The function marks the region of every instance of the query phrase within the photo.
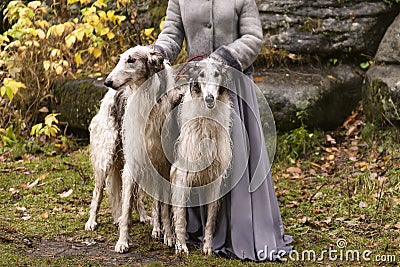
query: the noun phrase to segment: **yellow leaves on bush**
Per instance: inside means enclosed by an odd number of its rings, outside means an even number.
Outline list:
[[[72,4],[80,2],[82,4],[90,4],[91,0],[68,0],[67,3],[67,4],[71,5]]]
[[[29,2],[27,6],[34,10],[35,10],[41,6],[41,1],[31,1],[33,2]]]
[[[63,72],[63,67],[60,65],[56,65],[55,67],[55,71],[57,75],[61,75]]]
[[[36,29],[36,33],[40,40],[44,40],[46,37],[46,35],[42,29]]]
[[[109,33],[110,31],[110,29],[109,28],[104,26],[101,24],[102,25],[97,25],[99,26],[95,28],[97,33],[101,34],[99,35],[102,36],[103,36]]]
[[[44,124],[42,123],[37,124],[32,127],[31,130],[30,135],[33,136],[39,136],[43,134],[44,134],[49,137],[56,137],[58,132],[60,131],[59,127],[57,126],[59,122],[57,118],[56,117],[61,114],[52,114],[54,113],[50,114],[45,117]]]
[[[99,8],[106,7],[107,7],[107,1],[109,0],[97,0],[93,5]]]
[[[98,15],[94,13],[93,14],[89,14],[89,15],[85,17],[84,21],[87,23],[88,23],[93,26],[95,26],[99,25],[100,21],[100,19]]]
[[[46,72],[47,71],[49,70],[51,66],[51,62],[47,60],[43,62],[43,66]]]
[[[71,48],[74,44],[76,41],[76,36],[74,35],[70,35],[72,34],[69,35],[65,37],[65,41],[67,48]]]
[[[108,12],[107,10],[107,15],[108,21],[110,21],[115,24],[121,25],[122,21],[124,21],[126,18],[126,16],[115,15],[115,10],[109,10]]]
[[[101,56],[102,52],[101,47],[97,47],[99,46],[95,47],[90,47],[88,48],[88,52],[94,56],[95,58],[99,58]]]
[[[3,86],[1,86],[0,91],[1,96],[7,95],[11,102],[12,101],[15,95],[16,95],[20,88],[26,88],[26,86],[24,83],[13,80],[15,79],[9,78],[5,78],[3,81]]]
[[[55,58],[59,56],[60,56],[61,52],[59,49],[52,49],[50,54],[51,56],[51,57]]]
[[[49,28],[50,26],[49,22],[45,20],[38,20],[34,22],[34,24],[42,29]]]
[[[95,47],[93,51],[93,53],[92,53],[95,58],[99,58],[101,56],[102,52],[101,48],[99,47]]]
[[[148,28],[143,30],[143,34],[147,37],[148,37],[153,33],[154,29],[155,28]]]
[[[163,17],[160,23],[159,28],[161,30],[163,30],[165,22],[165,17]]]
[[[43,62],[43,67],[45,71],[53,71],[58,75],[62,75],[64,71],[64,68],[68,68],[69,66],[69,65],[68,61],[64,60],[60,60],[57,62],[52,62],[47,60]]]
[[[75,54],[74,59],[75,57],[75,63],[78,65],[76,66],[80,66],[83,62],[81,55],[81,52],[79,52]]]
[[[113,39],[115,36],[115,34],[111,32],[107,33],[107,36],[109,40]]]

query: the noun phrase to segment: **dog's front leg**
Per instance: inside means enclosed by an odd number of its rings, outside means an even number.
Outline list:
[[[186,209],[185,205],[189,195],[189,191],[185,189],[187,189],[187,174],[179,170],[178,168],[172,167],[171,172],[171,180],[173,185],[172,190],[172,200],[173,208],[172,206],[173,215],[173,219],[176,238],[175,245],[175,251],[177,254],[182,253],[189,254],[189,252],[186,243],[186,224],[187,226],[186,217]]]
[[[129,249],[129,231],[131,222],[132,204],[134,196],[134,189],[135,183],[133,179],[132,174],[126,164],[125,164],[122,175],[122,207],[121,216],[119,220],[119,239],[115,247],[115,251],[119,253],[126,253]]]
[[[152,211],[152,224],[153,222],[152,237],[155,238],[161,238],[161,231],[160,212],[160,203],[158,200],[154,199],[153,198]]]
[[[137,199],[137,203],[136,208],[139,215],[139,218],[140,222],[148,224],[152,223],[151,222],[151,217],[147,215],[144,203],[144,198],[146,194],[143,190],[139,188],[138,190]]]
[[[90,216],[88,220],[85,225],[85,230],[90,230],[94,231],[97,226],[97,222],[96,221],[97,215],[103,196],[103,190],[106,178],[106,172],[95,166],[96,167],[94,172],[95,180],[95,187],[93,191],[93,195],[92,200],[90,207]]]
[[[172,247],[174,244],[174,239],[171,222],[171,218],[170,205],[169,205],[165,203],[161,203],[161,217],[164,229],[164,244],[168,246],[168,247]]]
[[[203,243],[203,253],[207,255],[211,255],[212,253],[212,242],[215,230],[216,220],[217,215],[219,206],[219,201],[217,200],[207,205],[207,218],[206,222],[204,238]]]
[[[121,204],[122,184],[121,171],[123,167],[122,160],[116,160],[118,161],[114,161],[110,168],[107,181],[107,189],[109,201],[112,209],[112,215],[114,219],[114,224],[118,226],[120,215],[121,217],[121,209],[122,202]]]

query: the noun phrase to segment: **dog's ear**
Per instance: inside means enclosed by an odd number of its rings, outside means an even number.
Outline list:
[[[230,68],[224,67],[223,66],[220,73],[221,75],[221,82],[220,84],[224,87],[229,89],[230,88],[232,89],[233,85],[234,86],[232,70],[231,72]]]
[[[150,71],[150,76],[151,76],[158,72],[163,70],[164,68],[164,58],[161,52],[158,51],[154,49],[152,49],[149,53],[148,59],[146,65],[147,63],[147,67]]]

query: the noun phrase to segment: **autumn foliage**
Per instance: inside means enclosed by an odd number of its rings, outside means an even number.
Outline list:
[[[0,35],[0,45],[1,49],[0,58],[0,110],[2,117],[0,124],[0,133],[1,137],[7,137],[7,131],[23,136],[36,135],[46,135],[54,138],[59,132],[57,115],[47,108],[50,101],[54,101],[51,85],[56,79],[65,78],[75,78],[79,76],[99,76],[109,72],[116,62],[119,53],[138,42],[147,43],[154,41],[158,31],[153,28],[144,29],[137,23],[136,18],[138,11],[136,6],[129,0],[68,0],[54,1],[54,6],[47,6],[45,1],[10,1],[4,11],[4,17],[11,27]],[[3,138],[3,147],[10,143],[4,140],[8,138]],[[136,27],[135,31],[131,30]]]

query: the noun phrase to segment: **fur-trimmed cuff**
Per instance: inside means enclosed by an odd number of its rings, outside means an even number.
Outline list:
[[[230,66],[240,71],[242,71],[242,67],[240,62],[238,60],[233,54],[233,53],[224,46],[221,46],[213,52],[210,56],[210,57]]]

